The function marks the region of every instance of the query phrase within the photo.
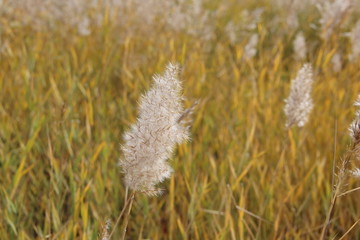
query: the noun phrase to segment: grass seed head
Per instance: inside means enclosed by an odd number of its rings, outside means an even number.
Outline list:
[[[110,236],[109,234],[110,226],[111,222],[110,219],[108,219],[102,229],[101,236],[100,235],[101,239],[102,240],[110,240]]]
[[[352,44],[352,51],[350,55],[350,59],[351,61],[355,61],[360,55],[360,20],[358,20],[356,24],[353,28],[350,34],[349,34]]]
[[[317,7],[321,15],[320,23],[322,27],[322,31],[321,36],[324,40],[330,37],[344,20],[349,14],[353,7],[353,0],[336,0],[332,2],[326,1],[321,4],[317,4]]]
[[[294,53],[295,51],[295,56],[296,60],[303,60],[306,58],[307,50],[305,38],[303,33],[301,32],[299,32],[296,36],[293,43]]]
[[[313,103],[311,95],[312,86],[313,82],[313,73],[312,68],[310,64],[305,64],[299,71],[295,79],[292,80],[291,86],[290,93],[289,97],[285,100],[285,104],[284,111],[287,118],[286,127],[289,128],[294,125],[296,125],[299,127],[303,127],[307,123],[309,115],[313,108]]]
[[[120,165],[125,175],[124,179],[126,186],[133,190],[147,193],[149,195],[156,195],[161,191],[154,186],[170,177],[173,170],[167,161],[172,155],[176,145],[189,138],[189,131],[187,126],[180,120],[185,112],[182,105],[183,98],[181,94],[181,82],[178,77],[179,73],[179,66],[176,64],[169,63],[163,75],[157,75],[153,78],[154,82],[150,90],[141,97],[139,116],[136,123],[124,134],[124,139],[125,143],[122,147],[123,156],[120,160]]]

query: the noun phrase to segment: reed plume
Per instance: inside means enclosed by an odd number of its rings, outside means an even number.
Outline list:
[[[350,135],[354,143],[359,143],[360,141],[360,112],[359,109],[356,113],[355,117],[353,121],[350,125],[349,129]],[[360,94],[358,98],[354,103],[354,107],[355,106],[359,108],[360,106]]]
[[[296,36],[293,42],[293,47],[295,54],[295,56],[296,60],[304,60],[306,57],[307,52],[306,41],[303,33],[301,32],[299,32]]]
[[[355,169],[351,171],[351,175],[356,178],[360,178],[360,168],[355,168]]]
[[[102,232],[100,236],[101,238],[101,240],[110,240],[109,230],[110,228],[110,223],[111,223],[109,219],[108,219],[102,229]]]
[[[160,76],[157,75],[153,77],[154,82],[150,90],[141,97],[140,104],[140,110],[138,119],[124,135],[124,144],[121,148],[124,156],[120,159],[120,165],[123,171],[125,184],[129,189],[137,191],[143,192],[149,195],[155,195],[161,192],[156,186],[159,183],[170,177],[173,170],[167,161],[172,156],[175,146],[180,143],[189,138],[189,131],[184,121],[184,114],[188,115],[189,111],[184,111],[182,104],[183,98],[181,94],[182,87],[178,77],[179,71],[179,65],[170,63],[167,66],[164,74]]]
[[[259,37],[257,33],[254,33],[250,38],[248,43],[247,44],[244,48],[244,54],[245,58],[249,60],[253,58],[257,53],[257,47],[256,49],[259,39]]]
[[[353,121],[350,125],[349,129],[353,144],[351,153],[352,153],[354,159],[359,160],[360,160],[360,110],[358,110],[357,111],[355,117]],[[356,177],[360,177],[360,170],[359,168],[355,168],[355,169],[351,171],[352,175]],[[354,104],[358,109],[360,108],[360,94]]]
[[[342,57],[340,52],[336,52],[338,53],[335,53],[331,59],[332,67],[333,71],[336,72],[340,72],[342,68]]]
[[[310,64],[304,64],[302,68],[299,71],[295,79],[292,80],[291,86],[290,93],[289,97],[285,100],[285,104],[284,111],[287,118],[286,127],[289,128],[294,125],[296,125],[299,127],[303,127],[307,123],[309,115],[313,108],[313,103],[311,95],[312,86],[313,82],[313,73],[312,68]]]
[[[337,27],[339,27],[344,20],[349,14],[353,7],[353,0],[335,0],[333,1],[325,1],[321,4],[317,4],[317,7],[321,15],[320,23],[322,27],[322,31],[321,36],[324,39],[328,39],[335,31]]]
[[[357,21],[357,22],[350,33],[346,35],[350,38],[350,39],[352,43],[352,51],[350,55],[350,59],[351,61],[355,61],[360,55],[360,20]]]

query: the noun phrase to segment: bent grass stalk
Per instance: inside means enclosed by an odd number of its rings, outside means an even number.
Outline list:
[[[129,205],[128,210],[125,216],[125,222],[123,231],[121,239],[123,239],[124,240],[126,236],[127,228],[129,220],[129,217],[132,207],[135,195],[135,192],[133,192],[130,197]]]
[[[331,218],[332,218],[334,211],[336,202],[339,195],[341,191],[343,184],[345,180],[346,174],[345,170],[349,160],[347,157],[343,162],[341,167],[340,172],[338,179],[338,181],[335,186],[335,190],[333,192],[331,200],[329,209],[327,213],[326,217],[322,230],[320,239],[322,240],[326,238],[325,237],[327,233]]]
[[[109,239],[111,239],[111,237],[114,233],[117,225],[119,224],[120,220],[126,209],[129,204],[130,200],[130,199],[127,198],[128,187],[127,189],[126,187],[125,201],[122,209],[115,223],[112,231],[111,232],[109,236]]]

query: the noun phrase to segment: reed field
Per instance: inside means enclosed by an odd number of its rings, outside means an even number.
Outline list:
[[[197,239],[201,240],[230,239],[360,239],[360,169],[360,142],[360,102],[355,103],[360,93],[360,2],[347,0],[265,0],[253,1],[181,0],[177,1],[155,0],[104,0],[100,1],[70,0],[0,0],[0,240],[61,239],[103,240],[126,239]],[[193,113],[188,116],[189,140],[177,144],[168,161],[174,172],[155,185],[163,190],[161,194],[147,194],[124,183],[123,159],[127,138],[123,136],[138,121],[140,100],[153,85],[153,77],[164,74],[170,62],[180,67],[177,77],[181,80],[184,110],[191,108]],[[289,95],[297,90],[291,87],[303,66],[307,66],[313,78],[307,93],[308,103],[305,107],[295,102],[291,107],[297,109],[304,107],[307,112],[301,123],[290,122],[286,104],[291,104]],[[130,193],[136,194],[129,205]],[[156,111],[148,113],[151,117],[157,115]],[[116,224],[122,208],[124,213]]]

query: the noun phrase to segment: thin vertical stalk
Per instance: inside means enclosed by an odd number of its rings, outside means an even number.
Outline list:
[[[119,215],[113,227],[113,229],[110,234],[109,237],[110,240],[112,238],[110,237],[114,234],[116,227],[118,224],[128,205],[130,201],[127,196],[128,196],[128,187],[126,187],[125,195],[125,199],[123,207],[120,214]]]
[[[127,229],[129,218],[130,213],[132,208],[133,200],[134,200],[135,192],[133,192],[130,197],[130,200],[128,210],[125,216],[125,223],[122,236],[121,239],[124,240],[126,235]]]

